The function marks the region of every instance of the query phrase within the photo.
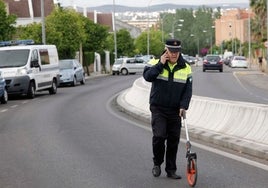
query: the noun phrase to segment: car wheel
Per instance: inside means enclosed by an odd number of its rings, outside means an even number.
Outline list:
[[[128,74],[128,70],[124,68],[124,69],[121,70],[121,72],[123,75],[127,75]]]
[[[221,72],[223,72],[223,69],[218,70]]]
[[[51,88],[49,90],[49,94],[56,94],[57,92],[57,83],[55,79],[53,79]]]
[[[85,76],[83,74],[82,81],[81,79],[80,84],[84,85],[85,83]]]
[[[203,69],[203,73],[204,72],[207,70]]]
[[[8,95],[6,90],[4,90],[4,93],[0,100],[0,101],[2,104],[6,104],[8,100]]]
[[[74,87],[76,86],[77,82],[75,75],[73,78],[73,81],[71,85]]]
[[[28,92],[27,93],[27,97],[31,99],[33,99],[35,96],[35,86],[33,81],[31,81],[29,85]]]

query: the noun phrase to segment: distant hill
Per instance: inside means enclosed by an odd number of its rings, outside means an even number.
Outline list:
[[[163,11],[173,9],[180,9],[184,8],[189,9],[196,9],[203,5],[189,5],[171,4],[161,4],[159,5],[153,5],[149,7],[149,11],[152,12],[159,11]],[[119,5],[115,5],[115,12],[128,12],[126,11],[135,12],[146,12],[148,11],[148,7],[132,7]],[[238,7],[242,9],[244,8],[248,8],[248,4],[246,3],[237,3],[239,4],[233,3],[235,4],[229,4],[229,6],[227,7],[222,7],[222,4],[217,4],[205,5],[203,6],[214,8],[219,7],[226,8],[224,9],[233,7],[238,8]],[[101,6],[91,7],[86,8],[91,11],[95,10],[101,12],[113,12],[114,7],[112,6],[114,5],[105,5]]]

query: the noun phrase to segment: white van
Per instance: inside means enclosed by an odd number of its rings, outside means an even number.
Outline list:
[[[34,98],[37,91],[48,90],[50,94],[56,94],[59,83],[59,62],[58,53],[55,45],[20,45],[18,46],[12,46],[0,47],[0,71],[2,71],[2,75],[5,79],[7,87],[8,94],[16,94],[27,95],[28,98]]]

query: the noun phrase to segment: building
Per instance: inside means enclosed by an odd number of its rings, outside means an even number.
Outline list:
[[[41,5],[40,0],[4,0],[8,14],[13,14],[17,16],[16,24],[17,26],[30,24],[35,22],[40,24],[42,20],[41,15]],[[110,32],[113,32],[114,28],[113,23],[113,14],[112,12],[108,13],[103,13],[95,11],[91,11],[86,8],[78,7],[69,7],[67,8],[72,8],[86,17],[98,24],[108,26]],[[121,29],[127,29],[130,33],[133,38],[135,38],[139,36],[141,32],[141,29],[137,27],[119,20],[116,20],[115,23],[116,23],[116,27],[115,27],[117,31]],[[55,6],[54,1],[55,0],[44,0],[44,15],[45,17],[49,15],[53,10]]]
[[[229,41],[235,39],[240,40],[242,44],[243,43],[250,40],[249,33],[250,35],[249,28],[249,18],[251,15],[248,9],[231,9],[229,10],[224,10],[222,15],[220,19],[216,19],[215,22],[215,41],[216,45],[220,46],[221,45],[223,41]]]
[[[41,4],[39,0],[4,0],[4,1],[6,5],[7,13],[9,14],[13,14],[17,16],[17,25],[26,25],[35,22],[41,22]],[[44,16],[48,16],[53,10],[54,8],[54,1],[52,0],[44,0]]]

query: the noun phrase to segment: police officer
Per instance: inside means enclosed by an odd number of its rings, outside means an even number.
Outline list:
[[[153,136],[152,140],[153,154],[153,159],[154,165],[152,171],[153,176],[156,177],[160,176],[161,172],[161,165],[164,161],[165,156],[165,169],[168,178],[177,179],[181,179],[181,176],[176,174],[177,167],[176,165],[176,161],[178,146],[180,140],[181,126],[181,117],[183,113],[185,113],[189,106],[192,95],[192,75],[191,68],[182,57],[181,52],[181,41],[174,39],[168,39],[165,44],[165,50],[159,59],[152,59],[144,69],[143,76],[145,80],[152,83],[150,95],[150,101],[151,121]]]

